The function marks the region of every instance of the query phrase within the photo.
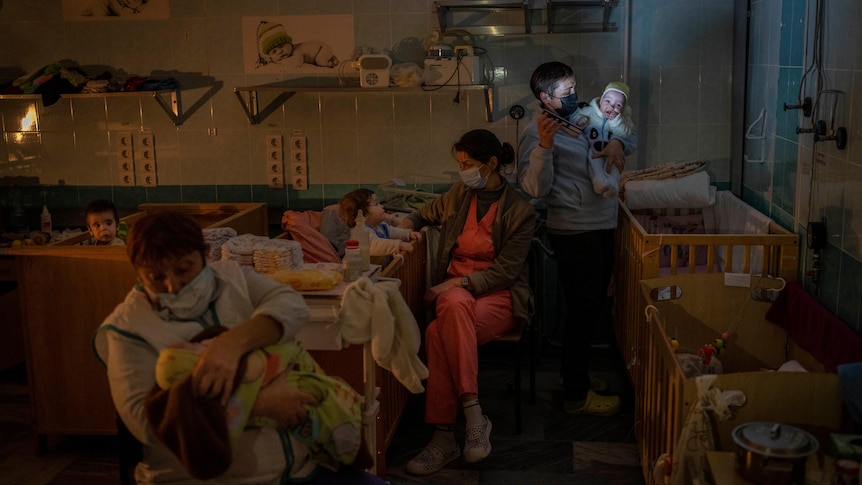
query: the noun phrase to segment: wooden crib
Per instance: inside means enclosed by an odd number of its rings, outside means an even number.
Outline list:
[[[722,271],[716,261],[723,257],[726,267],[733,267],[734,248],[742,248],[742,266],[745,273],[758,273],[791,280],[797,279],[798,257],[798,236],[770,221],[768,234],[650,234],[627,207],[624,202],[620,202],[616,247],[617,251],[614,273],[613,326],[618,346],[627,366],[629,377],[638,400],[636,412],[636,431],[642,446],[657,439],[655,433],[660,430],[645,428],[645,412],[656,412],[656,408],[646,408],[643,401],[651,399],[658,376],[649,373],[647,360],[651,350],[652,340],[651,330],[644,322],[644,308],[646,304],[639,281],[670,274],[716,273]],[[761,268],[752,268],[752,249],[761,248]],[[669,258],[669,266],[660,267],[660,255],[663,251]],[[656,459],[651,451],[643,455],[643,459]],[[698,253],[703,256],[705,246],[706,261],[698,261]],[[688,254],[688,260],[680,261],[678,254]],[[668,409],[671,414],[680,410]]]
[[[717,258],[719,250],[723,247],[723,256],[727,266],[732,266],[734,247],[742,247],[744,273],[751,273],[751,254],[753,248],[760,247],[762,251],[760,274],[791,280],[797,279],[798,257],[798,235],[791,233],[776,223],[770,222],[769,234],[650,234],[638,221],[634,214],[620,201],[618,228],[616,232],[617,255],[614,272],[614,311],[613,326],[620,350],[624,358],[630,365],[645,348],[646,332],[641,323],[644,304],[638,283],[642,279],[654,278],[666,273],[671,275],[701,272],[718,272]],[[669,249],[670,266],[665,268],[660,267],[660,252],[665,248]],[[706,264],[698,265],[696,259],[697,247],[706,247]],[[688,253],[689,260],[680,265],[677,254]],[[637,392],[641,380],[630,374]]]
[[[652,469],[661,453],[682,453],[676,446],[687,415],[697,398],[696,378],[686,376],[677,359],[677,352],[691,354],[724,332],[730,333],[726,349],[717,356],[723,367],[713,386],[722,390],[740,390],[746,395],[746,403],[736,411],[733,420],[713,420],[717,450],[733,452],[734,446],[731,434],[734,427],[745,422],[760,421],[791,423],[821,428],[834,432],[846,429],[848,421],[843,409],[843,400],[837,374],[824,371],[824,366],[788,336],[781,327],[765,319],[772,302],[752,299],[752,288],[781,288],[783,283],[776,279],[752,277],[751,288],[726,286],[722,274],[698,273],[641,280],[638,289],[649,306],[641,310],[639,324],[643,329],[645,344],[635,366],[641,377],[635,412],[636,432],[645,482],[652,483]],[[771,372],[790,360],[795,360],[811,372]],[[671,337],[679,344],[678,351],[672,347]]]

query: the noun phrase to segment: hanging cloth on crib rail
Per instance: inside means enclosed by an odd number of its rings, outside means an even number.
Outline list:
[[[387,280],[374,283],[367,277],[361,277],[346,288],[342,300],[342,305],[340,313],[342,338],[349,344],[363,344],[370,341],[373,358],[378,365],[392,372],[393,376],[411,392],[417,394],[425,391],[421,381],[428,377],[428,369],[417,356],[422,339],[414,315],[400,293],[398,280]]]

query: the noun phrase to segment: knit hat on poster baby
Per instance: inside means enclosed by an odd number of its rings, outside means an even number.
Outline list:
[[[265,21],[261,21],[257,29],[257,41],[260,54],[265,56],[269,55],[271,51],[275,49],[291,43],[292,39],[286,32],[283,25],[279,23]]]
[[[629,86],[622,82],[609,82],[606,86],[600,98],[601,100],[608,91],[615,91],[620,93],[624,95],[626,100],[628,100],[630,92]]]

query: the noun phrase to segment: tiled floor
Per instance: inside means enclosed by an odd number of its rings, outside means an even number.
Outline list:
[[[389,449],[388,457],[388,478],[393,485],[416,484],[514,485],[519,484],[643,484],[633,433],[633,399],[624,374],[623,364],[612,349],[594,349],[593,367],[596,375],[607,380],[611,389],[620,391],[624,399],[623,410],[616,416],[603,418],[568,415],[562,411],[562,391],[559,385],[558,349],[546,344],[537,371],[536,405],[529,405],[527,372],[523,373],[524,401],[522,434],[515,434],[514,409],[514,395],[508,386],[513,376],[510,359],[504,348],[483,348],[480,360],[480,404],[493,422],[491,455],[483,462],[471,465],[459,458],[437,474],[425,477],[413,477],[404,472],[405,463],[422,449],[430,438],[433,429],[422,423],[424,396],[415,396]],[[456,428],[456,438],[463,441],[463,421]]]
[[[423,396],[414,396],[389,449],[387,477],[393,485],[412,484],[480,485],[539,484],[643,484],[633,433],[633,401],[621,363],[613,350],[605,348],[594,349],[594,367],[596,374],[607,379],[612,389],[621,391],[624,398],[623,410],[619,415],[607,418],[571,416],[562,412],[562,394],[559,388],[557,348],[545,344],[537,373],[537,393],[535,405],[529,405],[526,366],[523,376],[524,398],[523,432],[519,435],[514,432],[514,395],[508,385],[512,377],[510,357],[504,348],[483,347],[480,374],[480,398],[484,411],[493,421],[492,443],[493,451],[489,458],[479,464],[468,464],[459,458],[437,474],[425,477],[413,477],[404,473],[404,464],[425,445],[432,429],[423,423]],[[110,437],[72,437],[55,439],[49,453],[39,457],[34,454],[34,443],[29,431],[29,411],[23,367],[17,367],[0,373],[0,483],[27,485],[55,484],[96,485],[119,483],[114,439]],[[463,439],[463,422],[459,425],[458,439]]]

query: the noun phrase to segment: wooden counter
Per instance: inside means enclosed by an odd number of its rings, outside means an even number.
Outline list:
[[[114,408],[110,395],[105,371],[95,358],[91,345],[91,338],[96,328],[126,295],[136,282],[136,277],[127,256],[125,247],[48,245],[9,249],[1,257],[0,273],[17,282],[21,314],[16,320],[23,323],[23,346],[19,341],[16,345],[24,350],[35,429],[40,452],[46,449],[48,435],[81,434],[114,434],[116,430]],[[233,227],[239,234],[248,233],[268,235],[266,204],[142,204],[138,212],[126,218],[130,226],[145,213],[162,210],[179,210],[187,213],[197,220],[202,227]],[[4,308],[4,326],[10,323]],[[10,303],[9,308],[17,308],[16,303]]]
[[[126,222],[130,228],[137,220],[150,213],[165,211],[175,211],[184,213],[190,216],[203,228],[233,227],[240,234],[249,233],[259,235],[268,235],[268,219],[266,203],[208,203],[186,204],[156,203],[139,204],[137,211],[125,217],[120,217],[120,222]],[[60,246],[80,245],[92,238],[87,231],[78,235],[58,241],[49,245]]]

